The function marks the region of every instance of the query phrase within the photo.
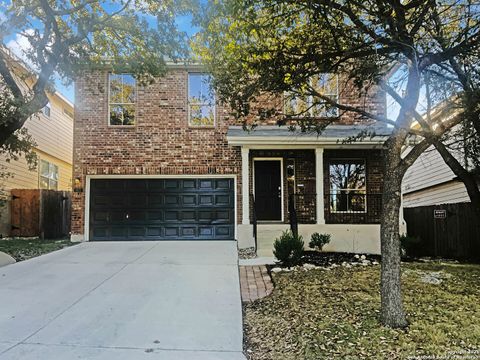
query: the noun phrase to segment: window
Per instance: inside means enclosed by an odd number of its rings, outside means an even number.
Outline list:
[[[41,189],[45,189],[58,190],[58,166],[48,162],[44,160],[41,160],[39,170],[39,186]]]
[[[109,125],[115,125],[128,126],[135,125],[135,112],[136,90],[136,79],[130,74],[109,74]]]
[[[285,96],[285,100],[284,111],[287,116],[300,116],[321,117],[326,118],[339,116],[339,112],[337,108],[325,103],[322,99],[316,98],[310,95],[308,96],[303,96],[299,94],[287,93]],[[334,74],[320,74],[310,78],[309,85],[319,93],[324,95],[336,102],[338,102],[338,76]]]
[[[188,120],[190,126],[209,127],[213,127],[215,124],[215,96],[212,88],[211,87],[210,75],[199,73],[189,73],[188,78]]]
[[[50,102],[46,102],[48,103],[43,107],[42,111],[45,116],[50,117],[51,113],[51,106]]]
[[[366,212],[366,168],[364,160],[332,160],[329,165],[330,191],[330,210],[333,212]]]

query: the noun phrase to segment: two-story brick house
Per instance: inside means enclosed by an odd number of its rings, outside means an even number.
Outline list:
[[[308,239],[313,232],[332,234],[332,241],[326,249],[338,251],[380,253],[379,229],[382,183],[382,145],[390,131],[387,127],[363,122],[350,113],[339,114],[336,110],[316,107],[311,116],[335,118],[335,125],[329,125],[321,135],[293,132],[270,121],[250,132],[244,131],[225,106],[217,103],[200,66],[171,65],[166,75],[149,85],[139,85],[130,74],[113,74],[106,70],[85,71],[76,79],[74,138],[74,185],[72,239],[77,241],[136,240],[237,240],[240,248],[254,246],[253,221],[257,221],[258,254],[270,256],[273,240],[289,226],[289,204],[295,207],[299,222],[299,233]],[[385,113],[385,95],[380,92],[372,93],[367,101],[339,83],[338,78],[330,77],[328,90],[331,96],[337,96],[340,102],[357,105],[361,102],[371,111],[380,114]],[[292,108],[304,106],[308,99],[294,99],[286,97],[276,101],[280,112],[289,112]],[[376,132],[375,136],[352,142],[343,141],[366,129]]]

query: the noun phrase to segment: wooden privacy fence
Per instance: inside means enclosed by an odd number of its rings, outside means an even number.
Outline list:
[[[431,206],[426,206],[404,209],[404,218],[407,224],[407,231],[409,236],[418,237],[422,240],[418,248],[418,254],[414,255],[462,259],[480,259],[480,224],[476,221],[473,207],[471,203],[456,203],[454,204],[446,204]]]
[[[11,212],[12,236],[31,237],[37,236],[42,238],[53,239],[64,238],[69,236],[70,230],[71,204],[71,193],[64,191],[45,190],[35,189],[15,189],[11,191],[12,200],[11,203]]]

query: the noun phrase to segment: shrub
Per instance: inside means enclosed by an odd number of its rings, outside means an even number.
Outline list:
[[[419,255],[421,248],[420,250],[421,242],[421,238],[417,237],[408,236],[407,234],[402,234],[400,237],[401,246],[402,252],[402,256],[405,257],[405,256],[410,257],[415,257]]]
[[[330,242],[331,238],[331,234],[320,234],[316,232],[312,234],[310,244],[309,242],[309,247],[313,249],[315,249],[319,251],[322,251],[323,247]]]
[[[300,264],[303,253],[304,245],[303,241],[302,236],[296,236],[290,231],[284,231],[280,237],[275,240],[274,245],[274,250],[273,252],[276,258],[280,261],[282,265],[289,267],[294,266]]]

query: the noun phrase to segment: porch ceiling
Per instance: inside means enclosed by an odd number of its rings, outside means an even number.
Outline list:
[[[278,126],[260,126],[251,131],[246,131],[240,126],[230,126],[227,133],[227,140],[230,145],[245,146],[279,146],[286,147],[290,146],[295,147],[323,147],[340,148],[345,147],[352,148],[379,147],[386,141],[392,130],[393,129],[382,124],[373,124],[371,125],[330,125],[325,128],[323,132],[319,135],[312,133],[303,133],[299,131],[290,131],[287,126],[282,127]],[[351,138],[357,136],[362,133],[368,133],[364,139],[348,143],[343,142]]]

